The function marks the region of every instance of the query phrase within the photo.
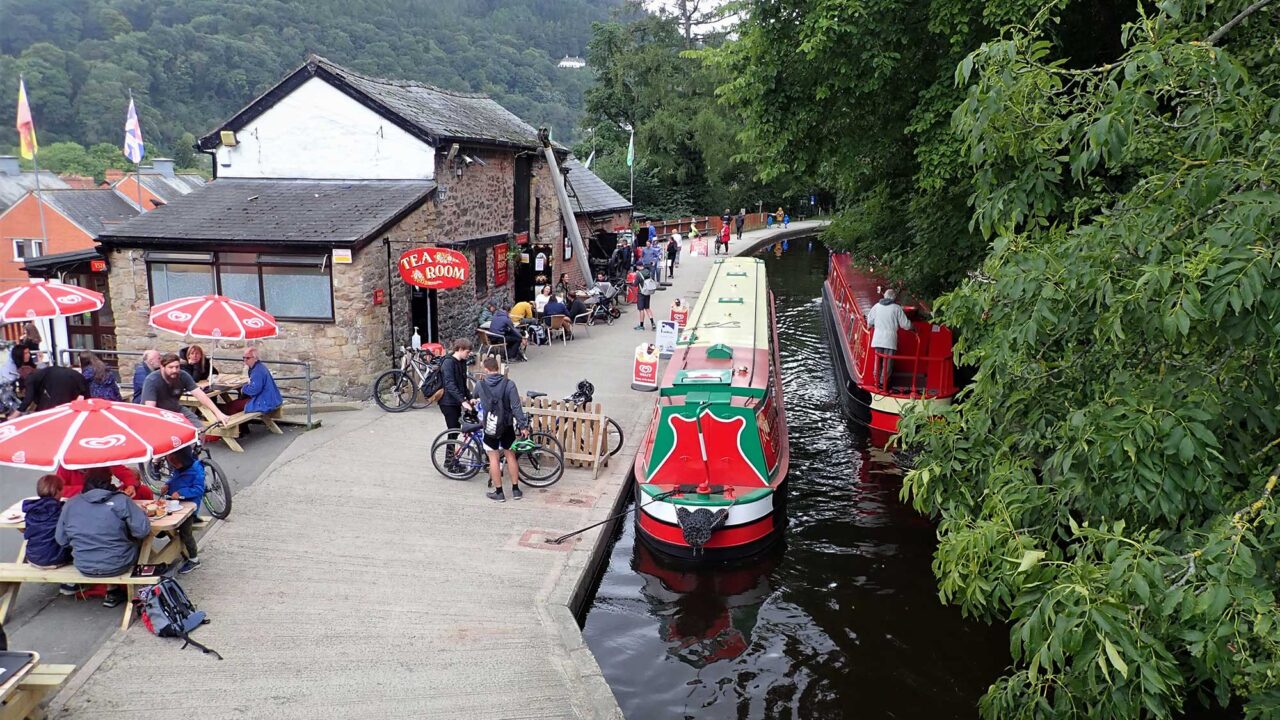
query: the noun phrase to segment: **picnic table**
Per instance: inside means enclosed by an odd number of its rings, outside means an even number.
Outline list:
[[[0,625],[4,622],[8,612],[16,602],[18,591],[24,582],[124,585],[154,584],[160,580],[159,576],[135,577],[129,572],[119,576],[103,578],[83,576],[71,565],[49,570],[37,568],[26,563],[26,540],[20,545],[16,561],[12,563],[0,563]],[[194,502],[180,501],[180,508],[163,517],[150,520],[151,527],[149,535],[141,543],[137,565],[169,564],[185,557],[185,548],[177,537],[177,528],[197,510]],[[0,514],[0,529],[25,530],[25,520],[21,513],[22,499]],[[121,628],[126,629],[131,621],[133,604],[125,601]],[[160,533],[168,533],[168,544],[157,548],[157,540]],[[140,506],[146,501],[133,500]]]
[[[242,412],[229,416],[226,423],[206,429],[206,434],[221,438],[233,452],[244,452],[243,447],[239,444],[240,426],[254,420],[260,420],[273,435],[284,433],[274,421],[281,411],[277,411],[270,414],[251,412]],[[249,383],[246,374],[217,374],[215,383],[208,380],[197,383],[209,398],[216,404],[220,402],[224,403],[233,399],[232,395]],[[193,396],[185,393],[180,400],[183,405],[191,408],[203,418],[207,426],[217,422],[216,416]]]

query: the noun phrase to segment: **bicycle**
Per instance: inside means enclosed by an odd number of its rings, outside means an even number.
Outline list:
[[[612,418],[605,416],[604,423],[606,457],[613,457],[621,451],[624,440],[624,436],[621,426]],[[578,383],[576,391],[561,401],[569,405],[573,411],[584,412],[593,401],[594,385],[585,379]],[[530,390],[526,392],[526,396],[531,399],[545,397],[548,393]],[[553,430],[559,430],[560,418],[555,418],[550,420]]]
[[[372,397],[379,407],[385,411],[396,413],[405,411],[411,407],[418,409],[428,407],[435,399],[421,395],[421,389],[432,373],[439,371],[441,359],[426,349],[413,350],[403,344],[400,348],[400,367],[385,371],[376,378],[372,387]]]
[[[456,480],[469,480],[488,467],[487,448],[483,443],[483,424],[478,422],[480,406],[477,402],[477,409],[468,412],[461,429],[447,429],[439,434],[433,442],[431,452],[432,465],[444,476]],[[552,485],[560,479],[564,471],[563,449],[559,441],[552,435],[538,432],[516,440],[511,449],[517,456],[517,469],[520,480],[531,487],[542,488]],[[505,469],[506,453],[499,453],[500,468]]]
[[[195,451],[205,473],[205,494],[202,502],[212,516],[223,521],[229,516],[232,506],[232,490],[230,481],[221,468],[212,458],[207,445],[197,442]],[[171,468],[166,457],[155,457],[150,462],[142,464],[142,479],[157,497],[161,496],[163,487],[168,484]],[[204,429],[206,431],[219,423],[213,423]]]

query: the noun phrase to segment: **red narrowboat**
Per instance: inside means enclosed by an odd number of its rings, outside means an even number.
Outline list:
[[[897,431],[900,416],[909,405],[924,405],[928,409],[949,406],[956,392],[952,332],[944,326],[931,323],[927,318],[927,306],[904,303],[903,309],[911,326],[910,330],[897,329],[897,349],[891,356],[877,355],[871,345],[873,330],[867,323],[867,313],[883,296],[883,291],[890,286],[881,279],[853,267],[848,253],[831,253],[823,292],[823,314],[843,401],[856,418],[867,424],[873,444],[884,447]],[[888,383],[878,382],[885,360],[891,361]]]
[[[635,463],[638,536],[657,551],[681,558],[713,561],[741,557],[761,551],[777,540],[785,529],[784,486],[788,464],[788,445],[773,305],[763,261],[752,257],[716,260],[685,331],[663,377],[651,421]]]

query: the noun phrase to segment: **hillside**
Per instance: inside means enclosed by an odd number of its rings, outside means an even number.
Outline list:
[[[119,145],[129,89],[138,101],[145,135],[155,150],[186,158],[188,140],[209,130],[298,65],[310,51],[365,73],[418,80],[452,89],[486,93],[532,124],[551,126],[560,140],[572,137],[591,78],[588,70],[559,70],[555,65],[564,54],[585,54],[593,21],[605,20],[621,0],[174,0],[159,4],[142,0],[0,0],[0,97],[11,107],[20,73],[25,75],[41,144],[70,139],[88,146],[102,141]],[[0,132],[0,149],[17,144],[11,116],[7,114]]]

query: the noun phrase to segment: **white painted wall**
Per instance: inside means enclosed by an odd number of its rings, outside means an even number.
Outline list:
[[[218,146],[216,154],[217,176],[227,178],[393,179],[430,179],[434,177],[434,149],[319,78],[312,78],[236,133],[237,146]]]

